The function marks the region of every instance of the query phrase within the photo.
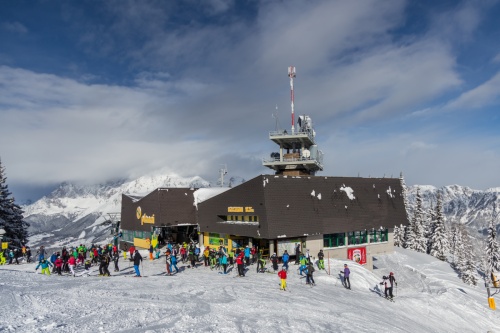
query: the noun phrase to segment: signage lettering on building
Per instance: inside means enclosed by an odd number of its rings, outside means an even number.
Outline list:
[[[155,216],[154,214],[150,216],[146,215],[147,214],[142,214],[142,210],[140,206],[138,206],[136,210],[136,217],[141,221],[141,225],[144,225],[144,223],[150,224],[154,224],[155,222]]]
[[[249,213],[254,212],[254,211],[253,207],[249,206],[245,207],[228,207],[228,212],[233,213],[238,213],[245,212]]]

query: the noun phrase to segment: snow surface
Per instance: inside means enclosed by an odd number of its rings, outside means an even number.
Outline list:
[[[340,191],[344,191],[350,200],[354,200],[355,198],[354,193],[353,195],[354,191],[351,187],[346,187],[344,184],[340,189]]]
[[[484,287],[471,287],[462,283],[450,266],[427,255],[397,248],[394,254],[376,257],[374,263],[377,268],[373,273],[350,261],[352,291],[342,287],[338,274],[345,261],[330,259],[331,276],[322,271],[315,273],[316,286],[312,288],[304,284],[294,265],[290,266],[287,292],[279,291],[279,278],[274,274],[257,274],[253,264],[244,278],[235,278],[234,269],[226,276],[201,266],[192,270],[180,263],[180,272],[175,276],[156,275],[164,271],[164,257],[152,262],[145,260],[141,269],[146,278],[131,278],[133,267],[121,257],[120,264],[121,271],[110,277],[97,277],[96,268],[92,267],[92,277],[46,276],[35,273],[35,264],[0,266],[0,291],[3,311],[0,317],[0,331],[7,332],[408,332],[500,332],[500,320],[498,312],[489,309]],[[393,270],[398,283],[396,302],[392,303],[382,298],[381,276],[386,274]]]

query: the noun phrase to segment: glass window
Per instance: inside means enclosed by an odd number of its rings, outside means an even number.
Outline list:
[[[338,247],[345,246],[345,233],[336,233],[334,234],[325,234],[324,237],[324,247]]]
[[[388,229],[379,229],[375,230],[375,229],[370,231],[370,243],[388,242]]]
[[[354,245],[363,244],[367,243],[367,232],[366,230],[364,231],[359,231],[349,232],[348,235],[348,245]]]

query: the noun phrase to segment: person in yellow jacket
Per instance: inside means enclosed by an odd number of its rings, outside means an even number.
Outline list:
[[[207,246],[204,251],[203,253],[204,257],[204,264],[206,267],[209,266],[209,260],[210,248]]]

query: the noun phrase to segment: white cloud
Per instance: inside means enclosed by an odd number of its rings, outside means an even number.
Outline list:
[[[476,109],[482,107],[491,105],[499,102],[500,92],[500,72],[497,72],[492,78],[476,87],[463,93],[455,99],[451,101],[444,107],[446,110],[463,109]]]
[[[2,28],[7,31],[20,34],[24,34],[28,33],[28,30],[26,26],[19,22],[5,22],[2,24]]]

